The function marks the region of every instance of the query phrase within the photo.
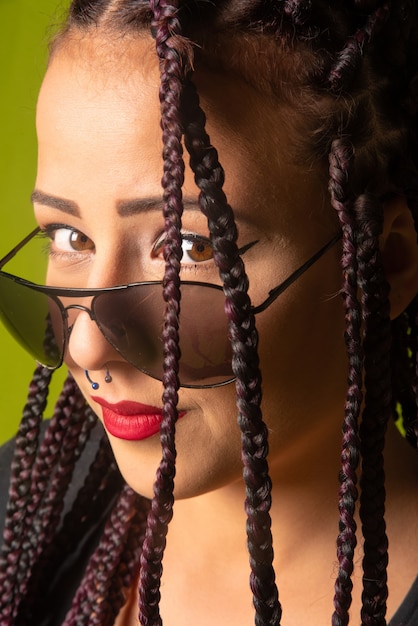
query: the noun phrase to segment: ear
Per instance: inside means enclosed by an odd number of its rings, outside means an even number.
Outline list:
[[[383,263],[386,276],[391,288],[390,296],[391,312],[391,319],[395,318],[401,314],[418,292],[418,251],[417,234],[414,227],[414,221],[406,200],[401,196],[394,196],[387,201],[384,206],[384,228],[380,241]]]

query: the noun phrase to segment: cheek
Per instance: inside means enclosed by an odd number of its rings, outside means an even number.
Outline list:
[[[329,416],[334,420],[336,412],[340,412],[344,402],[347,376],[347,370],[344,341],[344,319],[340,298],[337,296],[327,300],[323,299],[290,298],[273,304],[278,310],[276,315],[271,311],[267,311],[257,325],[260,337],[259,350],[263,384],[263,411],[266,422],[275,430],[279,427],[288,431],[295,427],[291,424],[303,424],[305,420],[308,427]]]

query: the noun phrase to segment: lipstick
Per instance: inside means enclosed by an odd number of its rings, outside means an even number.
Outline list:
[[[163,418],[162,413],[163,409],[130,401],[124,401],[114,404],[109,403],[99,397],[92,397],[92,399],[102,407],[103,420],[106,430],[113,436],[120,439],[131,441],[137,441],[149,438],[158,433]],[[183,416],[186,412],[180,412],[179,418]]]

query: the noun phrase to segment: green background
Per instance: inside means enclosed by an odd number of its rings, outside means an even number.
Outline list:
[[[37,94],[46,63],[48,42],[54,31],[61,22],[66,2],[57,0],[0,0],[0,68],[1,72],[0,101],[0,178],[1,186],[0,225],[0,258],[27,233],[34,223],[30,203],[30,196],[35,179],[36,165],[35,111]],[[28,385],[36,363],[7,334],[0,322],[0,444],[16,432],[26,398]],[[61,371],[54,376],[54,384],[51,391],[51,400],[56,396],[65,372]],[[47,413],[53,409],[48,406]]]

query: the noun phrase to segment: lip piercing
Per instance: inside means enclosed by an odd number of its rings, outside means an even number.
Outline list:
[[[88,370],[85,370],[85,374],[87,379],[91,385],[92,389],[95,390],[99,389],[100,386],[99,383],[94,381],[90,378]],[[112,377],[108,369],[106,369],[105,378],[106,379],[104,379],[106,383],[111,383],[112,381]]]

